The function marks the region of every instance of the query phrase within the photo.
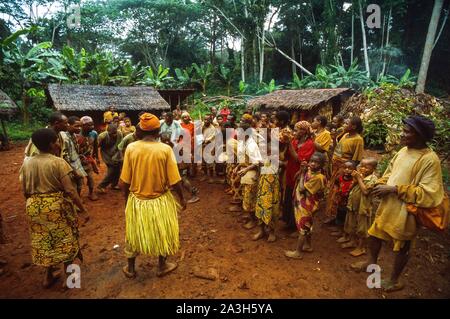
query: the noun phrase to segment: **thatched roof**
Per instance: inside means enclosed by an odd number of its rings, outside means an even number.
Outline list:
[[[11,115],[17,111],[18,110],[17,106],[14,102],[6,93],[1,90],[0,91],[0,115]]]
[[[248,103],[248,107],[260,107],[269,109],[280,108],[293,109],[310,110],[319,105],[325,103],[334,98],[338,98],[342,94],[346,92],[350,94],[352,90],[348,88],[337,88],[335,89],[312,89],[290,90],[280,90],[252,99]]]
[[[52,101],[54,108],[60,111],[106,111],[110,106],[114,106],[120,111],[168,110],[170,110],[170,106],[160,95],[154,88],[141,86],[131,87],[121,87],[90,85],[73,85],[69,84],[65,85],[53,84],[48,85],[48,91]]]

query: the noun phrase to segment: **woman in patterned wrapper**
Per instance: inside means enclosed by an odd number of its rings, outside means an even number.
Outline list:
[[[55,267],[64,262],[64,270],[77,258],[82,259],[79,243],[77,208],[88,221],[87,213],[73,185],[71,175],[74,169],[63,159],[54,155],[53,152],[59,148],[57,135],[52,129],[39,129],[32,134],[32,143],[40,150],[38,154],[25,161],[20,171],[20,178],[26,200],[26,212],[29,219],[30,230],[32,259],[33,263],[46,268],[43,286],[48,289],[59,277],[55,272]]]

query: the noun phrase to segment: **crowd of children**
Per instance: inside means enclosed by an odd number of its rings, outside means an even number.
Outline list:
[[[178,174],[172,180],[180,179],[178,191],[185,190],[192,196],[187,203],[194,203],[200,200],[198,189],[191,184],[189,178],[195,178],[199,170],[203,170],[203,181],[226,184],[225,193],[231,196],[229,211],[239,215],[245,229],[257,228],[257,232],[252,236],[253,241],[267,238],[268,243],[276,241],[280,220],[291,237],[298,238],[297,246],[285,252],[287,258],[301,259],[305,253],[314,252],[312,239],[320,211],[326,218],[324,224],[330,226],[330,235],[338,237],[337,242],[343,249],[352,248],[350,254],[356,257],[366,254],[370,245],[369,235],[386,240],[392,238],[374,226],[376,207],[373,195],[383,196],[395,191],[383,184],[376,175],[377,159],[370,157],[363,158],[364,141],[361,135],[363,129],[361,119],[355,116],[345,119],[336,115],[330,124],[325,116],[318,115],[309,122],[303,119],[292,124],[292,119],[286,111],[267,113],[246,111],[237,124],[236,117],[227,108],[219,113],[213,108],[200,125],[194,123],[187,111],[164,113],[157,126],[152,114],[152,131],[157,127],[157,136],[152,133],[147,139],[153,141],[157,139],[172,148],[178,157],[175,145],[188,146],[192,151],[187,162],[178,162]],[[95,130],[92,118],[85,116],[80,119],[73,116],[69,118],[58,112],[50,116],[49,131],[39,131],[30,142],[26,150],[26,159],[21,175],[26,195],[32,199],[28,210],[30,214],[39,209],[40,201],[60,202],[57,192],[68,191],[81,212],[85,210],[77,195],[73,193],[65,177],[69,171],[74,186],[79,196],[86,178],[89,191],[89,199],[98,200],[96,193],[104,194],[108,186],[113,190],[117,190],[125,153],[130,144],[142,139],[143,130],[139,125],[133,126],[129,118],[112,107],[104,114],[105,130],[99,134]],[[51,153],[65,161],[68,165],[48,159],[48,165],[58,166],[60,177],[49,186],[54,193],[53,197],[41,196],[37,187],[29,179],[36,160],[26,163],[41,153]],[[421,117],[405,123],[424,136],[421,144],[415,147],[425,149],[431,135],[424,126],[428,125],[431,132],[434,128],[432,122]],[[99,173],[100,158],[98,150],[107,169],[107,173],[95,192],[92,174]],[[72,244],[70,248],[71,260],[80,255],[76,246],[77,232],[73,230]],[[50,248],[36,241],[33,254],[43,253]],[[49,267],[46,276],[46,286],[52,281],[52,262],[42,264]],[[200,162],[195,161],[195,149],[200,148],[204,153]],[[123,272],[131,278],[134,273],[134,262]],[[239,138],[238,128],[251,133]],[[143,117],[151,115],[140,113],[140,123],[145,123]],[[404,190],[407,195],[417,189],[409,188]],[[221,147],[219,154],[216,146],[219,139]],[[59,217],[60,211],[56,209],[52,214]],[[358,269],[363,265],[356,263],[353,268]],[[388,183],[389,176],[385,176],[384,184]],[[211,155],[214,160],[209,160],[205,154]]]

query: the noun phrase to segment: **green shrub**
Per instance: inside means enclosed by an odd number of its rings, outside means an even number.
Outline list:
[[[364,138],[365,146],[369,148],[383,149],[384,145],[388,132],[387,128],[382,122],[378,121],[368,122],[364,127]]]
[[[36,120],[28,125],[24,125],[21,121],[13,121],[11,122],[6,122],[6,127],[9,139],[13,141],[19,141],[28,140],[33,132],[38,129],[41,128],[45,127],[45,124]]]

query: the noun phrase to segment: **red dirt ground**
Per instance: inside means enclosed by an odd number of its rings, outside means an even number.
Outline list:
[[[449,272],[450,268],[450,237],[448,232],[444,235],[437,235],[422,229],[403,278],[408,286],[402,291],[385,295],[378,289],[368,289],[366,283],[367,273],[356,274],[349,269],[348,265],[357,259],[340,249],[328,230],[316,223],[316,231],[313,238],[314,252],[305,256],[303,260],[288,260],[283,253],[285,249],[292,249],[297,239],[289,238],[283,230],[278,231],[279,240],[270,244],[263,240],[255,242],[250,239],[254,232],[243,229],[236,216],[229,213],[225,209],[230,198],[223,193],[224,186],[193,182],[201,190],[201,201],[189,206],[187,210],[179,214],[181,249],[177,255],[171,258],[179,261],[179,268],[173,273],[160,279],[156,275],[157,259],[141,256],[137,262],[138,277],[134,280],[126,279],[120,270],[126,261],[123,253],[124,241],[124,199],[120,192],[110,191],[97,202],[87,200],[85,191],[83,195],[91,216],[90,222],[81,229],[81,243],[85,260],[81,267],[81,289],[61,290],[60,283],[47,290],[41,288],[43,269],[31,264],[29,236],[24,200],[18,180],[18,173],[22,162],[24,145],[18,144],[11,151],[0,152],[0,209],[8,242],[0,246],[0,258],[8,262],[0,276],[0,298],[450,298]],[[387,276],[390,272],[393,254],[388,247],[384,245],[380,260],[383,275]],[[207,280],[196,277],[193,270],[198,268],[206,270],[210,268],[219,275],[217,280]],[[104,164],[100,176],[96,177],[97,183],[104,172]],[[116,250],[112,248],[117,244],[121,247]]]

